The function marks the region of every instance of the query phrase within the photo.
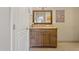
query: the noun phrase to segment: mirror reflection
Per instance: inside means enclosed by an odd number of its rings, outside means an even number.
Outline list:
[[[47,24],[51,24],[52,22],[52,11],[50,10],[35,10],[37,11],[33,11],[33,22],[39,24],[37,23],[43,24],[41,23]]]

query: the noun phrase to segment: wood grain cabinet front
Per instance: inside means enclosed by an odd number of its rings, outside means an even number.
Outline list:
[[[29,33],[30,39],[30,47],[52,47],[56,48],[57,46],[57,28],[52,29],[54,28],[50,29],[35,29],[37,28],[33,29],[35,28],[32,29],[31,27],[30,31],[30,35]]]

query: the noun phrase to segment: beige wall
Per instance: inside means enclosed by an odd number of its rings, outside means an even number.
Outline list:
[[[79,26],[78,20],[79,22],[79,16],[78,18],[79,12],[79,8],[76,8],[72,7],[74,8],[70,8],[58,7],[59,8],[55,7],[53,8],[44,8],[46,9],[54,11],[53,12],[53,25],[57,27],[58,29],[58,41],[79,41],[78,37],[79,39],[79,30],[78,32],[79,29],[78,24]],[[63,10],[61,9],[65,10],[65,22],[63,23],[57,23],[55,22],[56,18],[55,11],[58,10]],[[38,9],[37,10],[42,9],[40,8],[32,8],[32,10]]]
[[[74,13],[73,11],[74,15],[73,13],[74,25],[74,40],[79,41],[79,8],[77,8],[73,9]]]

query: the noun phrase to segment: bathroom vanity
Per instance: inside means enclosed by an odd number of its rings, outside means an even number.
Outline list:
[[[29,31],[30,47],[31,48],[37,47],[35,48],[39,47],[44,48],[44,47],[49,48],[56,48],[57,46],[57,28],[52,25],[52,11],[50,10],[45,10],[41,11],[43,10],[38,11],[40,10],[37,10],[33,11],[33,23],[30,28]]]
[[[51,48],[52,47],[56,48],[57,46],[57,28],[55,27],[48,27],[50,26],[46,27],[41,26],[40,28],[40,26],[36,27],[34,26],[30,28],[30,47],[47,47]]]

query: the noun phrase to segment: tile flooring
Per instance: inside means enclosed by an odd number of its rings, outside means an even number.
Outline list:
[[[58,44],[57,48],[30,48],[30,51],[79,51],[79,42],[58,42],[57,46]]]

